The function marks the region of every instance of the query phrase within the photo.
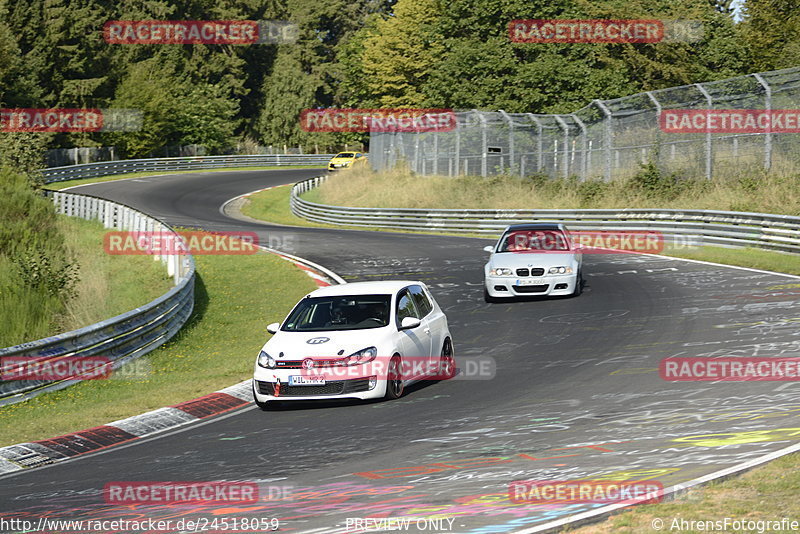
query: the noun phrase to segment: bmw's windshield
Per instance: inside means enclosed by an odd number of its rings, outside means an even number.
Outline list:
[[[281,331],[321,331],[365,329],[383,327],[389,325],[391,295],[379,294],[377,295],[363,295],[305,298],[296,306],[284,323]]]
[[[507,233],[502,239],[498,252],[535,252],[558,251],[566,251],[570,250],[569,240],[561,230],[521,230]]]

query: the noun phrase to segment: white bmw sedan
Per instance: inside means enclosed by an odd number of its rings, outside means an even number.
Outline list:
[[[507,227],[495,246],[487,246],[483,250],[492,253],[485,267],[485,277],[484,298],[486,302],[497,302],[504,298],[524,296],[534,296],[579,295],[582,290],[582,254],[580,246],[572,243],[568,230],[563,224],[520,224]]]
[[[266,329],[274,335],[262,348],[255,363],[253,385],[254,402],[265,410],[270,402],[295,400],[400,398],[406,386],[418,380],[440,380],[451,378],[455,373],[453,347],[446,317],[424,283],[416,281],[377,281],[350,283],[321,288],[305,296],[294,308],[283,322],[270,324]]]

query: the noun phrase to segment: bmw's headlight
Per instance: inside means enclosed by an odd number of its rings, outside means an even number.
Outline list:
[[[496,276],[511,276],[514,274],[513,273],[512,269],[508,268],[492,268],[494,269],[490,269],[490,274]]]
[[[549,274],[571,274],[573,271],[572,267],[562,266],[556,266],[558,267],[553,267],[549,268]]]
[[[258,365],[264,368],[273,369],[276,367],[276,361],[268,354],[262,350],[259,354],[257,360]]]
[[[367,363],[375,359],[377,355],[377,347],[368,347],[352,354],[343,359],[342,365],[347,366],[359,365],[362,364]]]

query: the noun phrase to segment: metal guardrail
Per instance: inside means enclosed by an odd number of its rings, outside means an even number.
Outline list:
[[[564,223],[573,230],[644,230],[659,231],[668,239],[684,243],[690,237],[692,244],[734,247],[753,247],[785,252],[800,253],[800,217],[758,213],[703,210],[651,209],[588,209],[572,210],[492,209],[448,209],[364,208],[323,205],[302,199],[301,194],[317,187],[326,180],[326,175],[296,183],[292,190],[290,200],[292,213],[311,221],[340,225],[461,233],[498,235],[507,225],[532,221]]]
[[[193,310],[195,269],[192,255],[155,256],[155,259],[164,263],[170,276],[174,277],[175,287],[162,296],[139,308],[84,328],[7,348],[0,349],[0,368],[10,373],[14,365],[3,364],[4,357],[24,358],[44,364],[53,364],[65,358],[84,357],[101,357],[115,369],[127,362],[151,351],[170,339],[186,322]],[[108,229],[149,232],[174,232],[169,226],[133,208],[89,195],[47,191],[47,196],[53,199],[58,212],[90,220],[100,220]],[[64,388],[80,380],[15,380],[0,382],[0,406],[22,401],[44,392]]]
[[[295,166],[326,166],[328,161],[336,154],[297,155],[293,154],[274,154],[270,155],[251,155],[205,156],[166,158],[140,159],[90,163],[61,167],[49,168],[41,170],[45,183],[50,183],[77,179],[138,172],[171,171],[209,169],[229,167]]]

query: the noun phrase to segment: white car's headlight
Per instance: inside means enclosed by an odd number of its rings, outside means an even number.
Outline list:
[[[491,269],[490,270],[490,274],[496,276],[511,276],[514,274],[513,273],[512,269],[508,268],[493,268]]]
[[[550,273],[548,274],[571,274],[573,271],[572,267],[562,266],[557,266],[555,267],[550,267],[548,272]]]
[[[370,362],[376,358],[377,354],[377,347],[369,347],[351,354],[342,360],[341,365],[348,366],[358,365]]]
[[[276,361],[268,354],[262,350],[259,354],[257,360],[258,365],[264,368],[273,369],[276,367]]]

